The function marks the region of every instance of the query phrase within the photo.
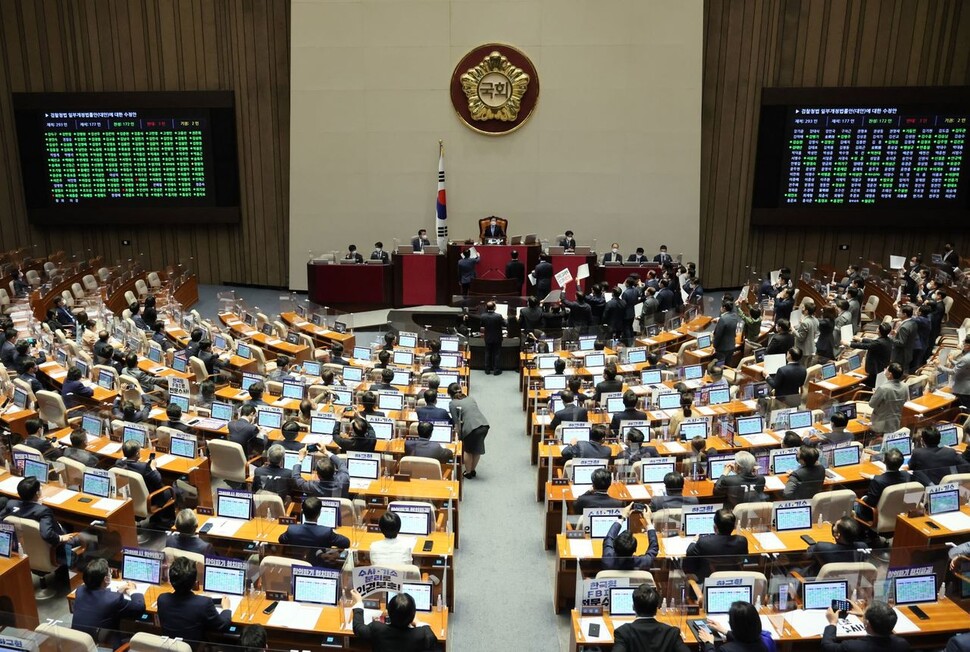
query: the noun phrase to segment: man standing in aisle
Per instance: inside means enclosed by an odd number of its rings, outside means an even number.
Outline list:
[[[503,330],[506,325],[506,320],[496,312],[496,305],[493,300],[486,303],[486,312],[481,317],[481,330],[486,350],[485,373],[489,375],[500,375],[502,371],[500,363],[503,335]]]
[[[505,269],[505,279],[514,279],[518,282],[517,287],[517,294],[521,295],[523,285],[525,278],[525,269],[524,265],[519,259],[519,254],[517,250],[512,250],[510,254],[510,259],[507,263]]]
[[[471,257],[471,249],[467,249],[462,252],[461,257],[458,262],[459,281],[460,283],[462,296],[467,297],[470,286],[473,281],[476,277],[476,267],[480,260],[480,256]]]
[[[740,321],[740,317],[734,310],[734,303],[730,301],[723,301],[721,305],[721,312],[713,333],[712,341],[715,352],[715,359],[723,365],[729,365],[737,347],[737,331]]]

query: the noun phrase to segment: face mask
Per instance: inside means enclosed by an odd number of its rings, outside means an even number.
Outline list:
[[[380,253],[383,250],[380,248],[376,248],[376,252]]]
[[[494,223],[490,223],[491,228],[496,226],[496,223],[492,222]]]
[[[614,253],[618,253],[618,248],[613,248],[612,251]]]

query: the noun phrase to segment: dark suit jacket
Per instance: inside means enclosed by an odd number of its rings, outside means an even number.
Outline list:
[[[52,449],[52,443],[46,439],[37,435],[30,435],[23,441],[23,445],[34,449],[43,454],[45,454]]]
[[[374,652],[416,652],[428,650],[434,650],[438,648],[437,641],[429,626],[400,628],[376,621],[364,624],[364,610],[356,607],[353,611],[353,634],[361,639],[370,641]]]
[[[580,303],[571,301],[563,297],[562,304],[569,309],[568,321],[568,325],[572,327],[581,327],[590,325],[592,322],[592,307],[587,303]]]
[[[647,416],[646,413],[635,408],[627,408],[622,411],[614,414],[611,420],[610,427],[611,431],[615,434],[618,434],[623,421],[640,421],[647,420]]]
[[[639,556],[627,557],[616,557],[614,543],[621,530],[621,524],[618,520],[611,527],[603,541],[602,563],[605,570],[642,570],[649,571],[653,564],[659,551],[659,547],[655,530],[651,528],[647,530],[648,544],[647,550]]]
[[[505,272],[505,279],[515,279],[519,282],[517,287],[520,293],[526,276],[524,264],[519,260],[511,260],[506,263]]]
[[[476,277],[476,266],[480,259],[471,257],[465,258],[463,257],[458,260],[459,283],[471,283]]]
[[[374,452],[377,439],[372,427],[368,423],[368,429],[366,435],[361,437],[356,436],[346,437],[339,435],[334,435],[334,441],[342,452],[352,451],[357,452]]]
[[[643,300],[643,296],[639,288],[635,286],[631,287],[625,287],[621,294],[621,299],[625,302],[624,311],[624,318],[627,320],[632,320],[635,316],[635,306]]]
[[[561,453],[561,457],[566,460],[577,458],[594,458],[609,459],[612,455],[612,450],[609,446],[593,441],[578,441],[575,446],[570,445],[564,446]]]
[[[431,241],[426,238],[423,239],[418,236],[412,237],[411,243],[412,249],[416,252],[421,251],[427,246],[431,246]]]
[[[335,532],[331,528],[314,523],[298,523],[289,525],[284,533],[280,535],[279,540],[281,544],[311,548],[328,548],[333,547],[345,549],[351,545],[348,538]]]
[[[627,505],[623,501],[610,497],[606,492],[597,492],[592,490],[580,496],[574,501],[573,508],[575,512],[581,514],[584,509],[597,508],[608,508],[623,507]]]
[[[867,374],[874,375],[880,373],[887,367],[890,362],[892,353],[892,341],[887,337],[879,337],[875,339],[865,340],[854,342],[851,346],[855,348],[867,350],[864,368]]]
[[[126,469],[141,475],[149,492],[154,492],[163,487],[163,481],[160,472],[156,469],[152,469],[148,462],[133,462],[123,459],[116,462],[115,466],[119,468]]]
[[[268,464],[255,468],[252,484],[252,489],[254,493],[260,490],[264,490],[272,492],[284,498],[289,494],[290,486],[293,474],[290,469],[279,467],[274,467]]]
[[[622,392],[623,383],[621,379],[618,378],[612,381],[606,380],[601,381],[595,386],[594,401],[599,402],[601,399],[602,394],[607,393]]]
[[[423,439],[409,439],[405,441],[405,454],[409,456],[417,456],[435,459],[444,464],[450,463],[454,457],[454,453],[449,449],[442,446],[438,443]]]
[[[491,312],[486,312],[480,316],[480,321],[483,332],[483,337],[485,344],[501,344],[503,337],[503,328],[505,325],[505,319],[498,313],[493,311]]]
[[[868,505],[872,507],[877,507],[882,494],[888,487],[898,484],[909,482],[912,480],[911,474],[905,471],[886,471],[886,472],[871,479],[869,485],[866,495],[861,499]]]
[[[64,448],[63,456],[81,463],[88,467],[97,467],[100,461],[98,457],[92,453],[82,449],[72,447]]]
[[[611,298],[606,304],[603,312],[602,323],[610,330],[614,332],[621,331],[625,328],[625,319],[626,305],[622,298]]]
[[[216,553],[215,548],[209,543],[202,539],[197,535],[186,536],[179,533],[168,534],[165,544],[165,547],[175,548],[180,550],[210,556],[214,556]]]
[[[938,446],[930,448],[917,448],[913,450],[909,463],[909,468],[915,479],[925,485],[932,485],[939,484],[943,477],[956,471],[955,467],[965,464],[962,456],[952,448]]]
[[[704,580],[712,572],[707,557],[716,557],[720,560],[724,560],[725,556],[736,555],[739,560],[748,553],[748,547],[747,540],[741,535],[729,535],[714,534],[699,536],[697,540],[688,546],[684,560],[683,567],[686,572],[694,572],[700,580]]]
[[[555,413],[550,424],[550,431],[553,433],[558,426],[565,422],[588,422],[588,415],[586,409],[579,406],[574,402]]]
[[[614,652],[688,652],[689,648],[681,638],[679,629],[660,622],[652,618],[638,618],[633,621],[622,625],[614,630]]]
[[[715,327],[711,341],[715,351],[723,353],[734,351],[737,347],[736,341],[737,331],[737,327],[741,320],[737,313],[732,311],[721,314]]]
[[[818,542],[808,547],[805,554],[813,559],[813,566],[811,570],[815,573],[824,565],[828,563],[847,563],[857,561],[857,546],[854,544],[845,544],[825,542]]]
[[[536,279],[536,295],[541,301],[551,291],[551,287],[553,274],[553,267],[550,262],[540,261],[536,266],[533,272]]]
[[[785,354],[788,350],[794,346],[794,336],[789,332],[787,333],[773,333],[770,337],[766,346],[765,354]]]
[[[505,233],[501,225],[497,224],[494,226],[489,225],[485,227],[484,232],[484,238],[505,238]]]
[[[302,478],[298,465],[294,465],[291,475],[292,488],[307,495],[322,497],[349,497],[349,488],[350,480],[346,461],[332,454],[330,458],[335,470],[333,479],[328,481],[321,480],[314,475],[312,481],[306,481]]]
[[[840,641],[836,638],[837,628],[833,625],[827,625],[822,633],[821,648],[823,652],[908,652],[911,648],[908,641],[895,635],[886,637],[874,636],[866,636],[859,638],[851,638]]]
[[[80,380],[75,381],[65,381],[62,386],[61,395],[66,408],[70,409],[80,404],[78,397],[92,397],[94,392],[92,388],[85,386]]]
[[[24,503],[17,499],[10,499],[0,514],[0,522],[4,518],[11,515],[20,518],[34,520],[39,523],[40,536],[51,546],[57,546],[61,535],[66,534],[65,530],[55,519],[51,509],[39,503],[33,502]]]
[[[784,489],[783,493],[785,500],[809,500],[817,493],[823,489],[825,477],[825,468],[819,464],[809,467],[800,466],[791,473]]]
[[[236,419],[228,422],[229,441],[240,444],[247,453],[257,448],[262,448],[262,441],[260,438],[260,432],[257,426],[242,419]]]
[[[764,477],[756,473],[749,476],[737,474],[721,475],[716,482],[713,491],[714,495],[718,497],[724,497],[724,507],[732,509],[738,504],[746,502],[757,502],[767,500],[764,494],[766,481]]]
[[[603,259],[603,263],[616,262],[623,262],[622,254],[618,252],[615,254],[611,251],[604,254]]]
[[[380,260],[385,264],[389,262],[390,257],[387,251],[380,250],[382,251],[373,250],[370,256],[370,260]]]
[[[696,496],[669,495],[663,496],[655,496],[651,499],[650,503],[652,511],[658,511],[664,509],[678,509],[686,505],[695,505],[700,503]]]
[[[576,242],[575,238],[571,237],[564,237],[559,239],[558,245],[567,249],[576,249]]]
[[[775,396],[779,398],[789,396],[800,395],[801,389],[805,382],[807,377],[807,372],[806,368],[796,363],[789,363],[778,369],[776,373],[767,377],[766,381],[775,391]]]
[[[221,632],[226,630],[231,623],[231,611],[227,609],[219,613],[210,597],[192,594],[178,595],[174,593],[166,593],[158,596],[157,603],[157,613],[161,627],[161,635],[173,638],[181,638],[198,648],[197,642],[203,640],[208,632]]]
[[[71,628],[87,633],[98,641],[98,630],[103,629],[118,631],[121,617],[136,618],[144,612],[145,608],[144,596],[139,593],[132,594],[129,599],[120,593],[105,589],[91,590],[85,585],[81,585],[76,591]]]
[[[30,386],[31,389],[35,394],[40,391],[44,389],[43,385],[40,382],[34,375],[22,373],[17,377]]]
[[[431,406],[418,406],[415,410],[419,421],[428,421],[426,422],[440,421],[451,422],[451,417],[448,411],[435,405]]]

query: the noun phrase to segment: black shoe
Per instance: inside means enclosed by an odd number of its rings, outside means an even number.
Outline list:
[[[472,479],[476,477],[477,476],[477,472],[475,470],[463,473],[463,477],[467,479]]]
[[[494,372],[494,375],[500,375],[502,374],[502,370],[500,369],[499,369]]]
[[[492,375],[492,370],[490,369],[486,369],[485,372],[486,375]]]

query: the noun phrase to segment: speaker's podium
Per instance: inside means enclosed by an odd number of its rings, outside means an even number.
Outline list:
[[[518,252],[518,258],[523,264],[528,275],[538,262],[540,245],[534,236],[526,236],[527,243],[520,243],[523,237],[513,236],[510,240],[511,244],[488,244],[487,239],[482,244],[476,245],[465,243],[450,243],[448,247],[447,273],[449,278],[448,286],[452,295],[460,294],[458,274],[458,261],[463,251],[474,246],[479,255],[479,263],[476,269],[476,278],[470,289],[470,294],[485,296],[493,294],[497,296],[521,296],[522,288],[514,291],[515,283],[510,284],[505,277],[505,266],[511,259],[511,254],[513,250]]]
[[[393,259],[394,271],[394,305],[398,308],[426,305],[447,305],[449,298],[449,286],[447,274],[447,257],[435,246],[426,246],[422,252],[414,252],[411,246],[401,245]]]

